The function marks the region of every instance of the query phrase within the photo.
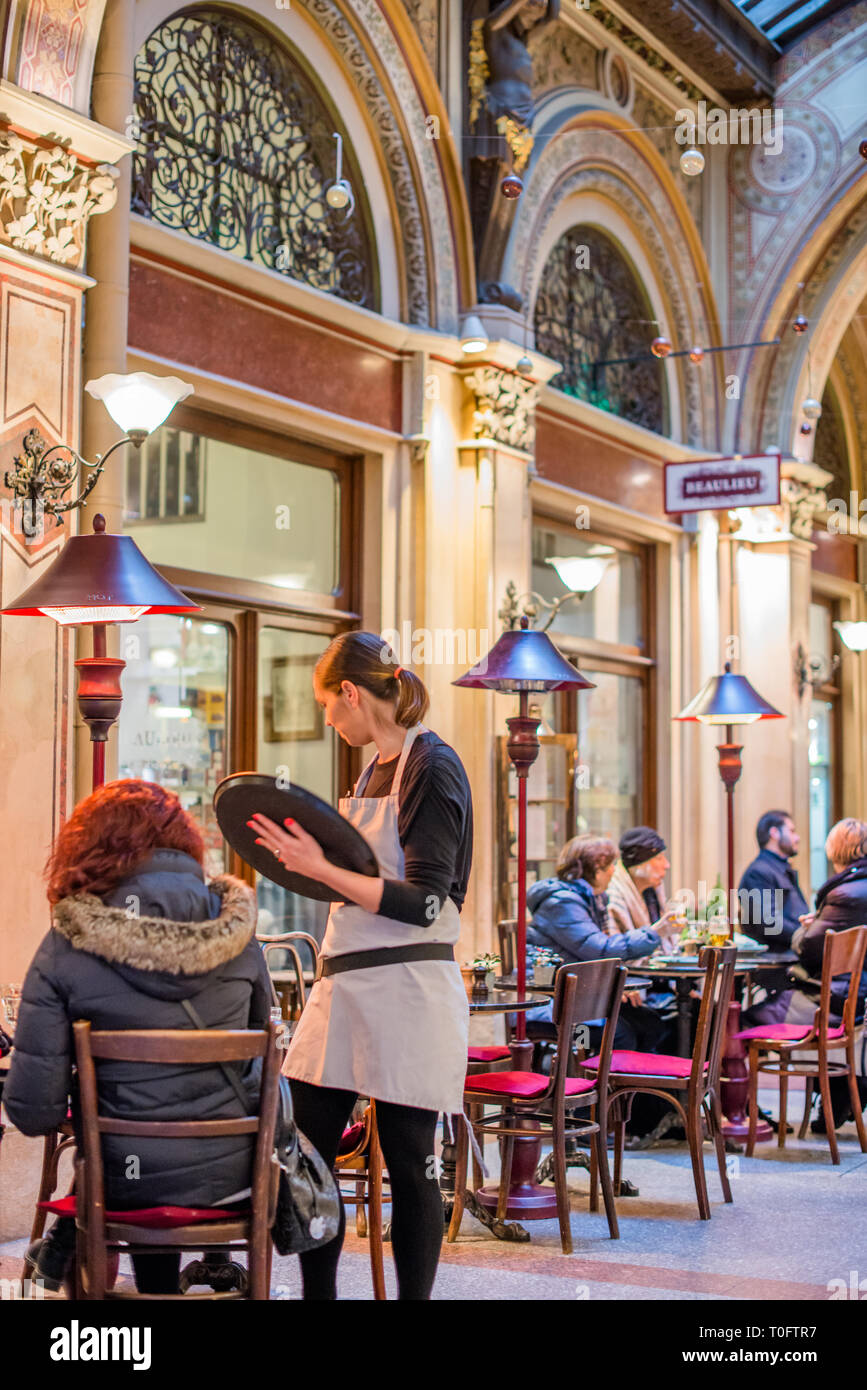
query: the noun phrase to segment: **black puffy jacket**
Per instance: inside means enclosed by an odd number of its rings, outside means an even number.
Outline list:
[[[816,893],[816,914],[813,921],[796,933],[793,944],[802,964],[814,983],[821,981],[825,934],[829,931],[842,931],[867,924],[867,859],[859,859],[824,883]],[[842,1013],[849,982],[847,975],[832,982],[832,1011],[836,1000],[838,1012]],[[863,1001],[859,1012],[863,1014],[863,1002],[867,999],[867,967],[864,968],[859,985],[859,998]]]
[[[157,850],[104,899],[87,894],[72,895],[55,905],[52,927],[38,949],[23,986],[12,1061],[3,1099],[11,1121],[27,1136],[48,1133],[67,1115],[73,1080],[73,1020],[88,1019],[95,1030],[193,1027],[179,1001],[189,999],[207,1027],[237,1029],[266,1027],[271,995],[265,961],[254,934],[257,911],[253,889],[228,875],[206,884],[197,861],[178,850]],[[108,1138],[103,1141],[107,1206],[121,1209],[164,1204],[211,1206],[250,1187],[251,1140],[245,1136],[214,1140]],[[97,1062],[101,1110],[113,1117],[162,1120],[229,1117],[240,1114],[239,1100],[219,1067],[195,1067]],[[253,1097],[259,1088],[249,1079]]]

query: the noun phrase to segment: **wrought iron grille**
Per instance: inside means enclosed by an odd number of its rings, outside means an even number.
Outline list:
[[[659,433],[666,432],[667,396],[662,363],[652,360],[593,369],[593,363],[646,352],[656,332],[650,303],[629,262],[609,237],[594,227],[578,225],[563,235],[552,249],[545,266],[536,299],[534,320],[536,349],[561,363],[563,370],[549,382],[554,387]]]
[[[248,259],[282,271],[312,286],[365,307],[378,308],[377,276],[360,174],[341,124],[305,72],[273,38],[234,13],[204,9],[175,15],[157,28],[138,54],[135,65],[135,114],[132,211]],[[330,209],[324,191],[335,176],[336,130],[344,135],[345,170],[357,199],[352,216]]]

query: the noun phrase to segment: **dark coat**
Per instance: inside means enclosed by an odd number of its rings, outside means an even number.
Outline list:
[[[70,1023],[85,1018],[97,1029],[182,1028],[193,1026],[179,1001],[189,999],[207,1027],[238,1029],[266,1027],[269,1018],[270,990],[264,956],[254,937],[257,908],[252,889],[228,875],[206,885],[201,868],[190,856],[174,850],[158,850],[103,899],[89,894],[72,895],[55,906],[52,927],[39,948],[23,985],[13,1058],[3,1098],[11,1120],[27,1136],[49,1133],[67,1114],[73,1082],[74,1045]],[[251,1140],[243,1136],[216,1140],[105,1138],[104,1151],[107,1206],[117,1208],[159,1205],[209,1206],[250,1187]],[[219,1067],[188,1067],[98,1062],[100,1106],[111,1117],[169,1120],[229,1117],[240,1113],[239,1101]]]
[[[605,901],[596,896],[588,883],[582,879],[568,881],[550,877],[531,886],[527,895],[528,906],[533,915],[527,934],[528,943],[555,951],[566,963],[613,958],[629,960],[649,955],[660,945],[660,937],[655,930],[642,928],[609,935],[605,930],[607,914]]]
[[[825,933],[829,931],[841,931],[867,924],[867,858],[857,861],[825,882],[816,894],[816,915],[812,923],[802,928],[793,944],[801,963],[813,982],[821,980]],[[832,994],[839,1003],[840,1013],[848,988],[848,977],[842,977],[832,982]],[[858,996],[863,1000],[867,999],[867,968],[862,973]]]
[[[799,917],[807,913],[809,909],[800,887],[797,874],[789,861],[764,847],[744,872],[739,885],[739,905],[740,927],[743,932],[754,939],[767,944],[772,951],[790,950],[793,935],[799,926]],[[762,894],[770,895],[763,899]]]

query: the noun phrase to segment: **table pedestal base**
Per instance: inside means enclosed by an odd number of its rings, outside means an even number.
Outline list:
[[[741,1007],[739,1001],[733,1000],[729,1004],[721,1067],[720,1097],[723,1115],[722,1130],[724,1139],[735,1143],[745,1141],[749,1133],[749,1124],[746,1111],[749,1083],[746,1048],[744,1042],[736,1037],[741,1025]],[[756,1132],[756,1142],[765,1142],[772,1137],[774,1131],[767,1122],[759,1117]]]

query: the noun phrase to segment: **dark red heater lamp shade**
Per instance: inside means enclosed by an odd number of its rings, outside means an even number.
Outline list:
[[[543,692],[558,690],[593,688],[593,683],[588,680],[562,656],[546,633],[530,629],[524,616],[521,629],[504,632],[485,657],[464,675],[452,683],[457,686],[479,689],[489,689],[506,693]]]
[[[35,616],[44,614],[65,625],[134,621],[145,613],[182,614],[200,611],[200,606],[185,596],[154,569],[131,537],[105,533],[105,519],[98,513],[94,518],[94,533],[69,538],[54,563],[14,602],[2,610],[4,615]]]
[[[730,663],[726,663],[723,674],[710,678],[699,692],[674,719],[682,721],[698,721],[723,725],[786,717],[762,697],[745,677],[732,673]]]

